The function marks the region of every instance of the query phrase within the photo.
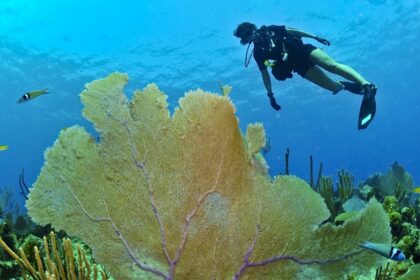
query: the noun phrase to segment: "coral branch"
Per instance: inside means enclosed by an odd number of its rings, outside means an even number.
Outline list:
[[[249,263],[248,267],[253,267],[262,266],[275,262],[283,260],[291,260],[301,265],[308,265],[317,264],[321,265],[331,263],[342,261],[348,258],[358,254],[362,252],[364,250],[362,249],[359,250],[342,256],[340,256],[336,258],[323,260],[304,260],[297,258],[299,257],[291,256],[287,256],[281,255],[270,258],[260,262],[257,262]]]
[[[301,265],[311,265],[315,264],[322,265],[335,262],[342,261],[357,254],[362,253],[363,249],[341,256],[332,259],[320,260],[304,260],[299,258],[295,256],[291,256],[283,255],[275,256],[259,262],[249,262],[249,258],[253,251],[255,247],[258,238],[259,232],[259,227],[257,224],[257,232],[253,241],[245,256],[244,255],[244,260],[243,264],[237,273],[234,275],[233,280],[238,280],[242,274],[247,268],[254,267],[264,266],[278,261],[286,260],[290,260],[295,262]]]
[[[285,175],[289,175],[289,163],[290,149],[288,148],[286,149],[285,158]]]
[[[260,230],[259,224],[257,224],[256,229],[256,233],[253,241],[244,257],[244,261],[241,267],[238,272],[236,272],[233,278],[235,280],[239,279],[240,277],[247,267],[249,267],[249,258],[253,251],[257,242]]]

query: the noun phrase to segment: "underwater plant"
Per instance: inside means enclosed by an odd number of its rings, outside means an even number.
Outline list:
[[[56,236],[54,232],[50,232],[50,243],[44,235],[43,242],[43,246],[44,254],[41,256],[38,246],[35,245],[30,248],[33,252],[36,265],[31,264],[27,255],[23,249],[19,247],[19,255],[12,250],[4,241],[0,236],[0,245],[19,265],[24,279],[49,280],[77,280],[100,279],[104,280],[108,279],[105,273],[95,265],[91,266],[83,249],[77,243],[77,259],[74,255],[72,241],[68,238],[63,238],[63,255],[60,255]]]
[[[360,275],[384,261],[381,257],[359,248],[359,243],[366,240],[387,243],[391,241],[388,218],[380,203],[373,199],[358,214],[339,227],[329,224],[319,225],[331,216],[321,196],[302,180],[293,176],[278,176],[273,179],[259,169],[265,165],[260,163],[257,154],[265,144],[262,125],[252,125],[245,136],[241,134],[234,108],[228,97],[207,93],[201,90],[187,93],[179,102],[179,106],[171,116],[167,108],[166,97],[153,83],[142,91],[136,91],[129,102],[123,92],[128,79],[126,75],[115,73],[103,79],[89,83],[81,94],[84,116],[92,122],[101,135],[99,143],[79,126],[63,129],[54,145],[45,152],[45,163],[30,193],[27,203],[28,213],[39,224],[51,224],[57,230],[64,230],[71,236],[78,236],[91,247],[96,259],[105,265],[112,276],[118,279],[269,279],[277,278],[294,279],[317,276],[337,280],[350,270],[358,270]]]

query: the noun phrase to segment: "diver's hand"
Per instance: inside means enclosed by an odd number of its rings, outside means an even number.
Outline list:
[[[330,46],[330,42],[326,39],[316,36],[314,39],[321,43],[325,45]]]
[[[282,107],[278,104],[277,103],[272,92],[270,93],[271,92],[267,93],[268,98],[269,96],[271,106],[273,106],[271,107],[277,111],[279,111],[281,108]]]

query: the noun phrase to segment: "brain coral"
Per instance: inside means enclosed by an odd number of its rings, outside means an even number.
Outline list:
[[[64,230],[71,235],[78,236],[90,245],[98,261],[104,264],[115,279],[280,279],[311,279],[304,276],[315,271],[322,277],[337,279],[350,270],[358,269],[362,273],[378,262],[376,255],[359,251],[358,245],[360,241],[391,242],[387,217],[378,202],[372,200],[361,213],[340,227],[317,226],[330,215],[321,197],[303,181],[293,176],[280,176],[272,180],[261,169],[256,154],[265,143],[264,131],[261,124],[252,125],[245,137],[241,134],[233,105],[228,98],[199,90],[187,93],[180,101],[172,116],[167,109],[166,97],[153,83],[142,91],[136,91],[130,101],[122,92],[128,80],[126,75],[114,73],[106,78],[89,83],[81,94],[85,117],[93,123],[100,136],[99,142],[78,126],[62,130],[54,145],[45,152],[45,164],[30,194],[27,204],[28,211],[33,220],[41,224],[51,223],[55,229]]]

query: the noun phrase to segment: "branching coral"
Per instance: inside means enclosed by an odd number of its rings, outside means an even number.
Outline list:
[[[63,130],[52,148],[45,153],[46,163],[30,193],[27,205],[30,216],[37,222],[43,224],[51,223],[55,228],[80,237],[91,247],[98,261],[105,264],[114,277],[120,279],[269,279],[297,279],[309,269],[316,270],[320,277],[335,279],[350,270],[358,269],[362,272],[380,260],[377,255],[361,252],[358,246],[360,241],[390,242],[388,219],[380,204],[373,200],[356,216],[339,227],[329,225],[319,226],[330,214],[321,197],[303,181],[293,176],[279,176],[273,181],[255,168],[255,152],[259,151],[264,143],[261,128],[250,129],[257,137],[243,140],[233,106],[227,97],[207,93],[200,90],[187,93],[171,117],[168,111],[165,95],[153,84],[142,91],[136,91],[130,102],[122,92],[128,77],[117,72],[104,79],[89,83],[81,95],[85,107],[84,114],[101,134],[101,140],[98,144],[83,128],[74,127]]]
[[[388,262],[383,270],[383,267],[381,266],[377,269],[376,270],[375,276],[375,280],[390,280],[394,279],[392,276],[392,269],[389,268],[389,264]]]
[[[74,280],[78,279],[83,280],[93,279],[95,280],[99,279],[106,280],[107,278],[106,274],[95,266],[93,266],[93,271],[90,264],[87,260],[86,255],[79,245],[77,246],[78,256],[77,261],[73,252],[73,248],[71,240],[67,238],[63,239],[63,247],[64,261],[59,253],[55,234],[52,232],[50,233],[51,253],[50,252],[48,241],[45,236],[43,240],[45,253],[43,259],[37,246],[33,246],[35,266],[30,261],[22,248],[19,248],[19,255],[14,252],[0,237],[0,245],[11,257],[17,261],[21,269],[24,279],[49,280]]]
[[[337,213],[334,200],[334,182],[332,177],[322,176],[320,180],[320,193],[324,200],[333,218],[336,217]]]
[[[343,170],[338,171],[338,177],[337,190],[334,189],[334,181],[332,177],[328,176],[321,176],[319,183],[319,191],[331,213],[331,221],[335,219],[343,210],[343,204],[351,197],[353,190],[354,186],[353,184],[354,178],[347,170],[341,169]]]
[[[339,180],[337,188],[338,188],[339,198],[342,206],[351,196],[354,188],[354,176],[349,172],[343,169],[338,172],[338,176]]]

